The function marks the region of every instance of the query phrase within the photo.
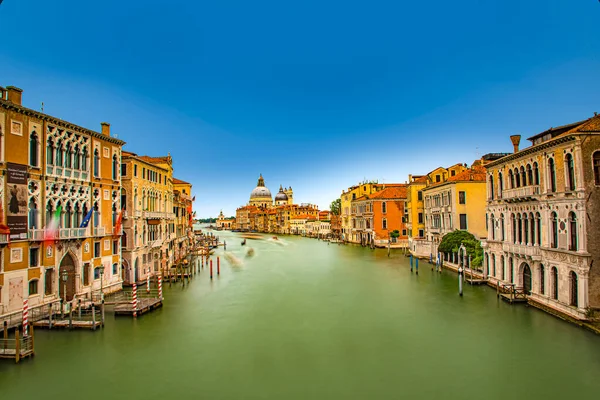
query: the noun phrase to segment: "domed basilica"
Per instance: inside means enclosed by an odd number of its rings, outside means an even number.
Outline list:
[[[264,179],[261,174],[258,180],[257,186],[251,191],[250,198],[248,205],[264,208],[271,208],[271,207],[289,204],[293,204],[293,191],[291,187],[284,189],[280,184],[279,192],[276,194],[274,203],[270,190],[265,185]]]

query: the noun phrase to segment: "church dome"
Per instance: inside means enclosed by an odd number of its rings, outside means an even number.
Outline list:
[[[288,196],[284,193],[282,186],[281,185],[278,193],[277,193],[275,197],[275,201],[286,201],[288,200]]]
[[[259,198],[267,198],[271,199],[272,197],[270,190],[266,187],[262,175],[260,175],[257,186],[252,191],[250,195],[250,199]]]

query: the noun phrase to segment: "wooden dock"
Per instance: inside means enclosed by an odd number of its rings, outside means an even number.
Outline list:
[[[501,293],[500,296],[501,299],[510,303],[527,303],[528,301],[526,297],[524,296],[517,295],[512,293]]]
[[[90,308],[74,307],[70,303],[66,313],[62,312],[57,314],[51,315],[47,318],[40,319],[32,323],[36,327],[50,329],[84,329],[95,330],[104,326],[104,303],[97,307],[93,304]]]
[[[483,279],[471,278],[467,278],[466,280],[469,284],[474,285],[480,285],[487,284],[487,280]]]
[[[131,303],[123,303],[115,305],[114,310],[115,315],[134,316],[134,311],[135,311],[135,316],[141,315],[156,309],[162,307],[162,300],[158,298],[139,298],[137,301],[137,309],[134,310],[133,304]]]
[[[31,333],[27,336],[20,336],[20,332],[19,329],[15,330],[15,338],[8,338],[8,332],[4,330],[4,338],[0,340],[0,358],[11,359],[15,359],[16,364],[23,358],[28,357],[32,357],[35,355],[34,346],[34,330],[32,325],[29,329]]]

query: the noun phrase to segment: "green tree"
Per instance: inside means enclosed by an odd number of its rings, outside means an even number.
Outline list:
[[[465,231],[456,230],[456,231],[446,234],[442,239],[438,247],[439,252],[450,253],[457,252],[461,245],[464,244],[468,256],[471,256],[471,260],[472,266],[477,267],[481,266],[483,262],[483,250],[481,246],[481,242],[470,233]]]
[[[340,215],[341,213],[341,199],[339,198],[331,202],[330,206],[330,210],[333,215]]]

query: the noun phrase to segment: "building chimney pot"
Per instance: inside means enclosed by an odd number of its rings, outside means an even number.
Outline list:
[[[511,135],[510,138],[513,145],[514,154],[515,152],[516,154],[519,150],[519,146],[521,137],[521,135]]]
[[[7,93],[7,100],[13,103],[18,105],[22,105],[22,89],[18,88],[14,86],[8,86],[6,87]]]
[[[110,124],[106,122],[102,122],[101,125],[101,132],[103,135],[110,136]]]

